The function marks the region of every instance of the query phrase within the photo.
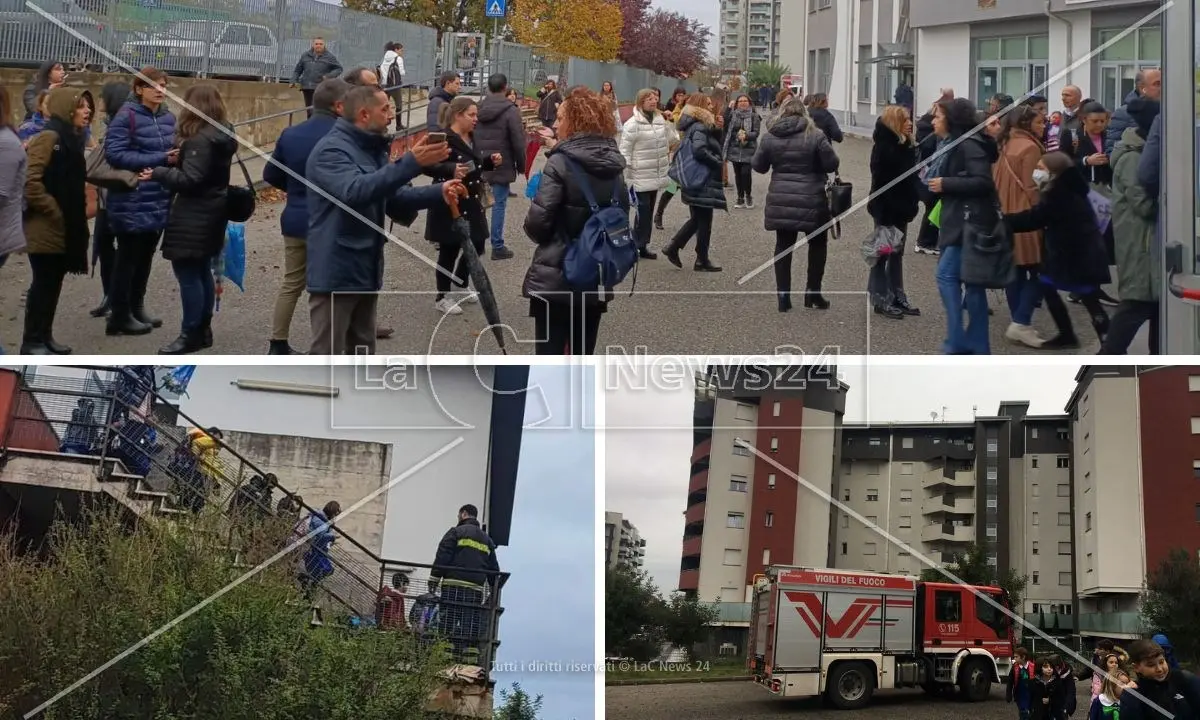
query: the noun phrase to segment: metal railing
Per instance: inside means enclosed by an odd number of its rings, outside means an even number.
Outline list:
[[[190,428],[204,427],[163,398],[147,381],[154,374],[131,366],[125,368],[74,366],[69,376],[43,368],[36,372],[23,371],[2,443],[6,455],[28,450],[96,457],[99,480],[109,480],[118,463],[141,480],[137,493],[160,500],[159,510],[163,515],[183,518],[208,511],[233,514],[253,513],[286,519],[300,532],[317,512],[298,495],[282,486],[278,480],[217,437],[213,451],[197,454],[188,433]],[[464,569],[383,559],[335,524],[329,527],[336,539],[324,553],[303,544],[282,562],[295,562],[302,583],[311,557],[327,560],[332,571],[312,587],[335,604],[333,609],[350,621],[388,629],[411,629],[430,639],[449,641],[454,660],[489,668],[498,642],[498,619],[502,612],[501,595],[508,573],[485,573],[484,589],[475,593],[450,583],[431,583],[431,574],[455,575]],[[435,606],[432,620],[393,610],[396,599],[410,608]],[[408,587],[397,594],[383,591],[396,571],[405,574]],[[236,523],[230,523],[227,546],[235,551],[240,541]]]

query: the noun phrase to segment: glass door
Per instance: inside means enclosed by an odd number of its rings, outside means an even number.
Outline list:
[[[1044,96],[1048,94],[1047,81],[1048,83],[1048,65],[1044,63],[1038,63],[1029,65],[1030,80],[1028,92],[1039,94]]]
[[[978,67],[977,72],[976,91],[975,95],[976,101],[981,107],[986,107],[988,102],[996,93],[1000,92],[999,87],[999,70],[995,67]]]

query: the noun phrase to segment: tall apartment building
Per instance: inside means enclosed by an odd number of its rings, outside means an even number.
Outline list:
[[[719,52],[722,69],[734,72],[743,72],[752,64],[760,62],[779,63],[782,33],[781,22],[785,0],[720,0],[720,23],[718,31]]]
[[[607,567],[614,568],[621,565],[632,568],[641,568],[644,564],[645,547],[646,543],[640,536],[636,528],[619,513],[605,511],[605,554]]]

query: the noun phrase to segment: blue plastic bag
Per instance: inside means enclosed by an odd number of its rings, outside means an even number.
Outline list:
[[[245,224],[230,222],[227,227],[226,244],[224,251],[224,260],[223,275],[235,284],[244,293],[244,281],[246,262]]]
[[[527,182],[525,192],[526,198],[532,200],[536,195],[538,191],[542,177],[542,173],[537,171]]]

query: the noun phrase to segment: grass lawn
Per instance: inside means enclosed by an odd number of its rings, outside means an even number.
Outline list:
[[[605,671],[606,682],[621,681],[641,681],[666,683],[686,680],[690,681],[743,676],[749,675],[744,659],[730,660],[723,659],[715,661],[693,661],[677,663],[635,663],[631,661],[623,663],[614,662],[607,665]]]

